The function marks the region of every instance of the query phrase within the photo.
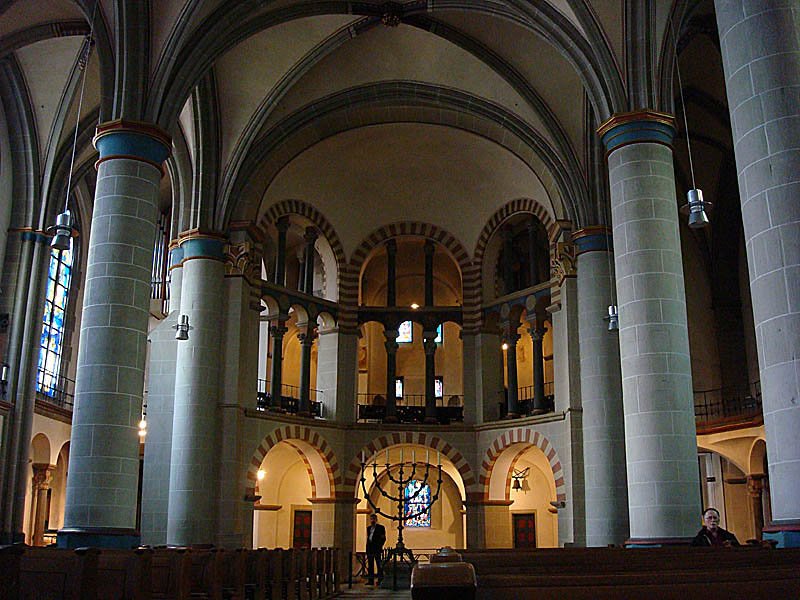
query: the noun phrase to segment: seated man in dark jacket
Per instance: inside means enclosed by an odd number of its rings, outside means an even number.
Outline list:
[[[710,507],[704,511],[703,515],[704,525],[693,540],[691,546],[739,546],[739,543],[735,535],[719,526],[720,515],[717,509]]]

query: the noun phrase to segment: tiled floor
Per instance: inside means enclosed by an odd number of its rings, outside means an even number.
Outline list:
[[[400,590],[395,592],[374,587],[368,587],[362,584],[354,584],[351,590],[345,585],[342,593],[339,598],[379,599],[384,600],[410,600],[411,596],[410,590]]]

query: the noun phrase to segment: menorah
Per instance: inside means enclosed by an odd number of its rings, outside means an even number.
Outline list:
[[[398,534],[397,542],[393,551],[394,558],[414,562],[413,554],[404,545],[403,536],[404,522],[409,519],[425,512],[429,512],[434,503],[438,500],[441,489],[442,479],[442,467],[439,454],[437,450],[437,465],[434,472],[438,474],[435,493],[431,493],[430,500],[427,506],[411,514],[405,515],[405,502],[413,503],[428,485],[432,466],[429,459],[429,451],[426,451],[426,458],[424,463],[417,463],[414,451],[410,463],[403,462],[403,449],[400,450],[400,462],[395,464],[390,463],[388,448],[385,454],[385,463],[380,466],[385,467],[387,482],[382,484],[378,477],[378,457],[369,464],[365,463],[365,458],[363,452],[361,458],[361,487],[368,502],[374,512],[392,521],[396,521]],[[371,465],[373,476],[373,485],[380,495],[391,503],[396,503],[397,511],[396,515],[384,512],[372,498],[366,485],[366,472]],[[411,495],[406,496],[405,491],[407,487],[413,480],[421,483]],[[398,493],[394,496],[389,489],[393,484],[397,486]]]

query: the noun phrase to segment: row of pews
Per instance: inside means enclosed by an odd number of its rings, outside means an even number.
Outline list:
[[[341,585],[338,567],[339,549],[329,548],[303,550],[293,549],[226,550],[210,548],[141,548],[128,550],[85,548],[70,550],[51,547],[40,548],[18,545],[0,547],[0,598],[7,600],[26,600],[60,598],[67,600],[280,600],[324,600],[339,593]]]
[[[761,599],[800,598],[800,548],[774,549],[761,547],[699,548],[673,546],[658,548],[566,548],[527,550],[459,550],[465,562],[473,563],[477,578],[477,600],[515,600],[520,598],[594,600],[626,598],[679,599],[701,598],[708,600],[735,598]]]

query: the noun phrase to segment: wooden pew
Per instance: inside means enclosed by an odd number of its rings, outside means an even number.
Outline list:
[[[184,548],[160,548],[154,550],[151,559],[151,596],[153,600],[189,600],[191,592],[191,565],[188,551]]]
[[[17,600],[19,592],[19,575],[21,558],[26,546],[22,544],[13,544],[15,545],[0,546],[0,588],[7,596],[9,600]]]
[[[199,549],[189,548],[188,553],[190,560],[190,570],[191,598],[206,600],[222,600],[222,556],[224,551],[213,548],[207,549]]]
[[[297,600],[297,558],[295,549],[288,549],[286,550],[280,550],[279,555],[281,559],[281,574],[282,590],[280,598],[283,600]]]
[[[28,547],[21,556],[19,563],[17,600],[37,600],[41,598],[59,598],[65,600],[94,600],[98,598],[97,592],[98,558],[99,553],[98,549],[84,548],[74,550],[51,548],[36,548]]]
[[[270,600],[268,593],[269,588],[267,580],[268,574],[268,551],[262,548],[254,550],[250,550],[245,553],[245,596],[250,600]]]
[[[546,549],[530,551],[508,550],[463,551],[464,560],[474,564],[478,578],[478,598],[497,600],[525,597],[552,598],[600,599],[626,597],[641,597],[683,600],[700,596],[706,600],[731,597],[766,598],[800,597],[800,549],[714,548],[669,547],[646,549],[594,548]]]
[[[134,550],[101,549],[98,557],[97,595],[100,600],[147,600],[151,599],[152,560],[153,550],[145,548],[139,548]]]
[[[245,600],[246,562],[246,556],[249,551],[242,549],[226,550],[222,555],[221,566],[221,575],[222,591],[223,597],[227,600]]]

